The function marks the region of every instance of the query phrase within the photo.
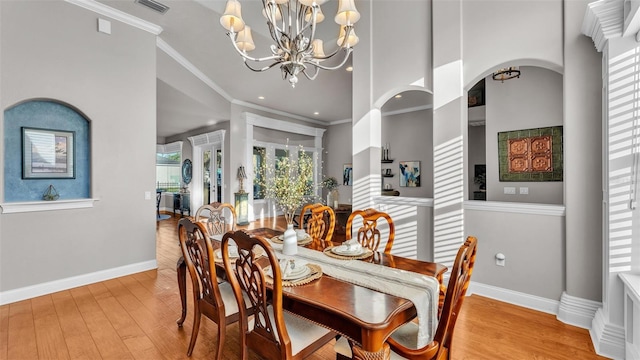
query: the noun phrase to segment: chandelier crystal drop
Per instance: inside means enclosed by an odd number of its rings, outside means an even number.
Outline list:
[[[339,0],[337,13],[334,19],[338,26],[337,48],[329,54],[325,53],[322,40],[316,38],[316,26],[325,19],[320,6],[328,0],[262,0],[263,9],[262,14],[266,18],[271,38],[274,42],[270,47],[271,56],[256,58],[247,54],[255,48],[250,26],[246,25],[241,15],[241,5],[239,0],[227,0],[225,11],[220,20],[221,25],[227,30],[227,34],[237,52],[241,55],[246,66],[253,71],[262,72],[279,65],[284,79],[289,81],[293,88],[296,84],[300,73],[312,81],[316,78],[320,69],[327,70],[334,70],[343,66],[347,61],[355,46],[359,40],[354,31],[354,24],[359,20],[360,15],[355,6],[355,0]],[[339,59],[337,65],[328,65],[323,61],[333,58]],[[260,67],[258,63],[265,63],[266,66]]]

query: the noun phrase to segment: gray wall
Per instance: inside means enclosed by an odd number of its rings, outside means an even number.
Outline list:
[[[535,203],[563,204],[563,182],[499,182],[499,175],[497,135],[500,132],[563,125],[563,92],[562,75],[547,69],[536,67],[521,67],[521,77],[503,82],[486,80],[486,150],[487,172],[487,199],[494,201],[511,201]],[[505,195],[503,187],[516,187],[516,195]],[[520,187],[528,187],[529,195],[521,195],[518,191]]]
[[[382,169],[390,168],[395,175],[391,178],[383,178],[384,184],[391,184],[392,188],[399,191],[401,197],[416,197],[433,198],[433,131],[432,110],[424,110],[388,116],[383,113],[381,127],[381,134],[382,145],[389,143],[389,158],[394,160],[393,164],[381,164]],[[399,167],[400,161],[420,161],[421,181],[421,187],[399,187],[400,174]]]
[[[332,176],[336,178],[340,185],[338,188],[341,203],[352,203],[352,193],[353,187],[342,185],[344,164],[348,164],[352,163],[352,124],[349,122],[340,124],[333,125],[328,128],[323,139],[323,145],[324,149],[323,157],[324,161],[322,170],[323,176]],[[325,189],[322,194],[326,200],[327,193]]]
[[[1,214],[0,241],[0,291],[6,291],[140,263],[155,264],[155,206],[153,194],[155,180],[156,36],[113,20],[111,36],[97,32],[97,14],[61,1],[1,1],[1,73],[2,109],[24,100],[35,98],[52,98],[71,104],[86,114],[91,123],[91,196],[98,199],[93,208],[84,209],[13,214]],[[144,199],[146,190],[153,196],[148,200]],[[4,158],[4,147],[0,147],[0,158]]]

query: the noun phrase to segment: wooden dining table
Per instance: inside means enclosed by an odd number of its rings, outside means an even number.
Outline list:
[[[354,359],[388,359],[388,346],[385,341],[393,331],[416,317],[417,311],[413,303],[407,299],[377,291],[324,275],[318,279],[301,286],[283,287],[283,305],[284,309],[322,325],[354,341]],[[375,251],[372,257],[360,260],[380,265],[414,272],[436,277],[441,284],[447,268],[440,264],[396,256]],[[182,307],[182,321],[186,316],[186,266],[179,261],[177,271]],[[246,230],[253,235],[263,236],[268,239],[281,234],[281,230],[266,228]],[[322,247],[335,245],[327,242],[316,243],[309,247],[322,251]],[[219,246],[219,242],[214,241],[214,247]],[[444,291],[441,285],[441,296]],[[223,270],[222,264],[218,264]]]

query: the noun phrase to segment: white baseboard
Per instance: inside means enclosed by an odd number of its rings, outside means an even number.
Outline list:
[[[157,262],[155,259],[147,261],[99,271],[57,280],[16,289],[0,292],[0,305],[3,305],[48,294],[94,283],[153,269],[157,269]]]
[[[625,333],[623,327],[609,323],[604,314],[603,308],[598,308],[594,317],[590,331],[590,335],[596,352],[599,355],[615,359],[625,359]]]
[[[559,310],[558,312],[557,319],[568,324],[586,329],[590,329],[597,310],[602,307],[602,303],[569,295],[564,291],[561,297]]]
[[[471,281],[467,294],[476,294],[501,301],[543,312],[555,315],[558,313],[559,303],[558,301],[548,299],[537,296],[519,292]]]

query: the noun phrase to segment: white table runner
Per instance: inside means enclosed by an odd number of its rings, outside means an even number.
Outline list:
[[[343,260],[330,257],[319,251],[298,247],[298,254],[290,257],[281,253],[282,245],[271,243],[277,254],[278,258],[296,258],[320,265],[324,273],[338,279],[412,301],[417,311],[419,329],[417,343],[420,348],[432,342],[437,326],[437,316],[439,296],[439,281],[434,277],[408,271],[370,263],[359,260]]]

